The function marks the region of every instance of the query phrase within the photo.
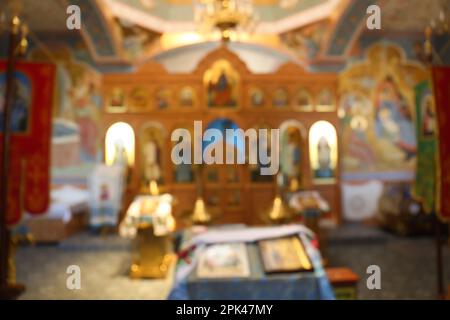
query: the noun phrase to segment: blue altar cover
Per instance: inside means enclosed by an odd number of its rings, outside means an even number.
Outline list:
[[[199,279],[195,272],[198,252],[202,245],[220,242],[217,238],[213,240],[217,234],[211,237],[203,236],[201,240],[194,241],[196,248],[191,255],[192,261],[188,264],[184,260],[180,260],[177,265],[174,285],[167,299],[176,300],[304,300],[335,300],[333,290],[322,265],[320,252],[311,243],[312,232],[301,226],[287,226],[283,227],[259,228],[248,228],[239,230],[239,235],[234,238],[230,232],[224,235],[228,242],[241,241],[246,238],[245,234],[256,230],[260,233],[255,237],[250,235],[246,244],[250,262],[251,274],[249,278],[218,279]],[[314,272],[302,272],[265,275],[256,240],[299,234],[311,259],[314,268]],[[264,236],[265,228],[268,236]]]

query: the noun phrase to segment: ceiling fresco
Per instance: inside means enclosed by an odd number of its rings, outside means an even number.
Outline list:
[[[409,32],[414,31],[419,32],[423,32],[424,28],[428,25],[432,17],[437,17],[440,10],[440,0],[430,0],[426,1],[420,0],[398,0],[394,1],[390,0],[381,0],[380,3],[383,9],[383,23],[382,28],[387,31],[392,32]]]
[[[112,0],[115,2],[119,2],[160,18],[167,20],[178,21],[193,21],[193,12],[192,8],[193,4],[193,0]],[[280,0],[254,0],[255,13],[257,14],[261,21],[272,21],[281,19],[292,15],[299,12],[326,2],[329,0]]]
[[[100,6],[98,1],[94,0],[48,0],[44,1],[28,0],[20,0],[21,6],[21,15],[28,25],[31,33],[31,38],[35,35],[42,37],[46,37],[53,35],[61,35],[73,40],[73,32],[79,33],[86,43],[92,57],[97,62],[116,62],[121,60],[120,55],[119,40],[114,30],[111,17],[107,16],[107,8]],[[66,12],[67,8],[70,4],[74,4],[80,7],[82,14],[82,26],[81,31],[69,31],[66,26],[67,13]],[[0,11],[7,10],[7,3],[1,0],[0,7]]]
[[[154,47],[158,45],[158,41],[161,35],[162,34],[141,27],[120,19],[116,19],[116,23],[119,28],[120,36],[122,43],[123,53],[126,59],[133,60],[141,58],[151,54]]]
[[[159,32],[188,31],[196,31],[196,26],[194,19],[194,5],[183,0],[182,2],[170,3],[164,0],[97,0],[107,7],[118,17],[132,21],[137,24]],[[255,16],[258,21],[255,32],[261,33],[281,33],[329,17],[341,2],[346,2],[349,0],[279,0],[275,5],[270,2],[262,4],[255,3],[253,7]],[[280,3],[287,3],[290,5],[282,7]],[[144,5],[142,1],[148,1],[149,5]]]
[[[87,53],[92,61],[99,65],[131,65],[145,61],[166,51],[185,46],[212,41],[198,34],[193,18],[193,5],[191,0],[55,0],[47,1],[21,0],[24,18],[27,22],[34,37],[47,40],[52,38],[65,39],[71,47],[80,48],[79,39],[84,42]],[[407,41],[409,35],[414,35],[414,41],[422,37],[424,28],[432,17],[437,15],[439,11],[438,0],[425,1],[419,0],[377,0],[382,9],[382,31],[370,31],[364,28],[367,15],[366,9],[374,0],[254,0],[255,11],[260,20],[254,32],[236,41],[265,46],[288,56],[304,65],[322,62],[344,64],[347,59],[355,53],[361,39],[369,35],[373,40],[379,37],[385,39],[387,35],[399,43]],[[79,5],[82,11],[82,31],[68,31],[65,25],[66,9],[69,4]],[[449,52],[449,37],[439,40],[438,53],[445,55]],[[3,0],[0,4],[0,11],[5,4]]]
[[[302,61],[307,61],[313,59],[318,53],[322,47],[330,29],[330,20],[325,20],[307,26],[305,27],[289,31],[280,35],[281,40],[286,47],[292,52],[292,54]]]

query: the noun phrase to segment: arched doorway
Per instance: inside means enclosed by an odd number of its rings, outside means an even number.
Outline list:
[[[233,152],[236,160],[239,155],[245,154],[245,141],[237,139],[227,139],[226,132],[227,129],[239,129],[236,123],[228,119],[221,118],[211,122],[206,129],[215,129],[221,132],[223,139],[216,141],[203,142],[203,151],[205,152],[209,149],[223,150],[223,163],[202,164],[201,176],[203,187],[203,192],[205,201],[212,215],[215,216],[215,223],[243,223],[247,222],[247,218],[245,214],[245,203],[243,196],[245,165],[239,164],[235,161],[231,164],[227,164],[225,160],[227,152]]]

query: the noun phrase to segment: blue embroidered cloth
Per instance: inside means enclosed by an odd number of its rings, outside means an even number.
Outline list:
[[[191,263],[180,260],[177,265],[174,285],[167,299],[180,300],[238,300],[242,299],[259,300],[335,300],[333,290],[322,265],[320,252],[311,244],[312,232],[308,229],[299,225],[288,226],[263,228],[248,228],[236,230],[216,231],[210,231],[200,235],[185,243],[184,247],[195,245],[195,249],[191,255]],[[198,254],[205,245],[222,242],[246,242],[251,268],[250,278],[220,279],[199,279],[195,272]],[[314,268],[314,272],[303,272],[265,275],[256,240],[267,239],[288,236],[296,234],[300,236],[311,259]]]

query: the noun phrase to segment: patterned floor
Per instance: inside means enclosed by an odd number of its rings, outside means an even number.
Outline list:
[[[130,245],[128,241],[115,236],[102,237],[84,233],[73,237],[56,246],[19,247],[17,254],[17,279],[28,287],[21,299],[165,299],[171,287],[172,278],[161,280],[132,280],[127,277],[127,271],[130,261]],[[432,238],[402,238],[393,236],[380,231],[359,225],[345,225],[332,233],[329,248],[329,260],[331,266],[348,266],[360,276],[359,289],[359,299],[432,299],[436,297],[435,256],[434,243]],[[382,290],[369,291],[366,286],[366,267],[374,264],[380,266],[382,274],[381,280]],[[69,265],[77,265],[81,267],[82,290],[71,291],[66,288],[66,270]],[[447,245],[444,251],[447,273],[445,277],[450,285],[450,253]]]

